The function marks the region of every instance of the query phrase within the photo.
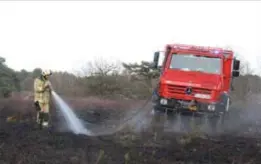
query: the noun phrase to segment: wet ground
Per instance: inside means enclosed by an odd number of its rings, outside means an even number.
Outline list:
[[[239,115],[234,114],[235,119],[231,121],[226,131],[218,134],[209,134],[196,129],[187,134],[176,130],[169,120],[165,125],[165,129],[163,128],[156,130],[148,126],[150,121],[150,112],[146,112],[137,115],[134,119],[130,120],[132,114],[126,114],[126,111],[120,111],[111,109],[87,110],[83,110],[78,113],[85,123],[87,127],[101,134],[107,133],[107,135],[91,136],[77,135],[64,131],[61,117],[54,111],[52,115],[52,121],[53,127],[45,130],[40,130],[36,127],[33,118],[35,111],[31,110],[20,112],[19,110],[9,109],[8,106],[3,106],[0,112],[0,164],[34,164],[41,163],[54,164],[58,163],[93,164],[135,164],[139,163],[160,164],[195,164],[210,163],[215,164],[238,163],[246,163],[250,164],[257,163],[261,163],[261,140],[259,130],[261,126],[259,123],[259,106],[252,106],[253,110],[243,117]],[[110,134],[119,123],[126,126],[122,127],[122,131]],[[7,116],[15,116],[17,117],[13,120],[6,121]],[[133,126],[122,123],[128,119]],[[124,115],[127,119],[123,119]]]

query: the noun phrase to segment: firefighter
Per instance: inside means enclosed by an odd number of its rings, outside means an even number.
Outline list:
[[[51,93],[52,88],[49,78],[52,74],[53,73],[49,70],[44,70],[46,71],[42,71],[41,75],[34,80],[34,104],[36,108],[37,112],[36,120],[40,127],[48,127],[49,121],[49,109],[50,105]]]

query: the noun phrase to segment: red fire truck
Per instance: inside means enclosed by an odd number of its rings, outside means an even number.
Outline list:
[[[200,114],[210,114],[222,116],[228,112],[231,100],[230,95],[232,84],[232,79],[239,76],[240,61],[235,58],[233,51],[215,47],[207,47],[190,45],[176,44],[171,44],[166,46],[164,53],[156,52],[154,53],[153,69],[160,69],[161,73],[158,86],[156,92],[157,97],[154,101],[155,105],[153,110],[164,111],[168,110],[180,113],[184,112],[188,112]],[[160,55],[163,55],[163,62],[159,64],[159,59]]]

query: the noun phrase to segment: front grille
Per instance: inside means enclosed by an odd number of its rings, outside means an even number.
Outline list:
[[[187,94],[185,92],[188,87],[186,86],[170,85],[165,86],[167,87],[167,90],[168,94],[185,94],[183,95]],[[211,94],[211,90],[207,89],[199,88],[195,87],[191,87],[192,91],[193,92],[189,95],[202,94]]]

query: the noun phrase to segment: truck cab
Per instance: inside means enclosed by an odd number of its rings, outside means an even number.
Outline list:
[[[234,54],[233,51],[215,47],[208,47],[179,44],[172,44],[166,46],[164,53],[156,52],[155,51],[153,63],[153,69],[160,69],[161,73],[156,91],[157,98],[153,100],[155,104],[154,110],[169,110],[179,112],[193,112],[201,114],[207,113],[212,114],[222,114],[228,112],[231,101],[229,96],[231,91],[232,82],[233,78],[239,76],[240,61],[234,58]],[[159,64],[159,58],[163,56],[163,61]]]

